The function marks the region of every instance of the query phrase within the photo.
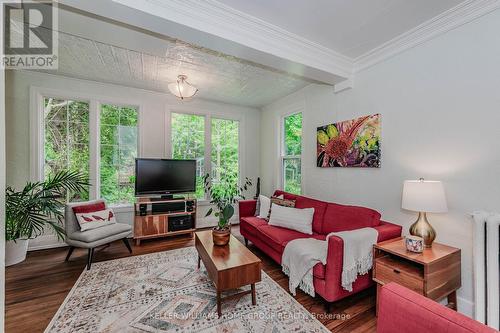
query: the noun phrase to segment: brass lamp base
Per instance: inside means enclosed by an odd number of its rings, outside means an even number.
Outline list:
[[[436,233],[432,226],[431,226],[427,220],[425,212],[419,212],[418,218],[416,222],[411,225],[409,230],[411,235],[418,236],[423,238],[425,247],[431,247],[433,242],[436,237]]]

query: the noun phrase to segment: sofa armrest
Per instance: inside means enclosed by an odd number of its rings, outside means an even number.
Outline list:
[[[421,332],[450,333],[491,333],[497,331],[446,307],[413,291],[394,283],[389,283],[380,288],[379,301],[379,305],[377,325],[377,333]]]
[[[337,236],[331,235],[328,240],[327,263],[326,262],[325,281],[328,286],[341,286],[341,280],[343,265],[343,256],[344,246],[342,238]],[[401,237],[402,227],[385,221],[381,221],[381,224],[375,228],[378,232],[378,242],[394,238]]]
[[[341,286],[341,279],[343,264],[343,239],[337,236],[331,235],[328,239],[327,261],[326,263],[325,280],[327,285],[336,286]]]
[[[378,237],[377,242],[380,242],[391,239],[401,237],[402,231],[402,226],[387,222],[383,221],[381,221],[380,225],[375,227],[374,227],[378,232]]]
[[[239,216],[240,220],[244,217],[254,216],[255,215],[257,200],[241,200],[238,202],[239,206]]]
[[[331,235],[328,240],[327,265],[327,270],[326,275],[330,275],[330,273],[336,273],[341,274],[341,270],[343,266],[343,239],[337,236]],[[378,232],[378,242],[384,241],[389,239],[401,237],[402,226],[383,221],[382,220],[380,226],[374,227]],[[339,272],[331,272],[332,267]],[[330,272],[329,271],[328,266],[330,266]],[[328,265],[331,263],[333,265]]]

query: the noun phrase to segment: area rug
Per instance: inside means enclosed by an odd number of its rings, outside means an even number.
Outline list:
[[[83,272],[54,317],[45,332],[55,333],[74,332],[149,332],[153,333],[188,332],[268,332],[272,333],[285,332],[329,332],[325,327],[273,280],[262,271],[262,281],[256,285],[257,305],[252,307],[250,294],[221,303],[223,316],[218,318],[216,314],[216,291],[204,268],[197,270],[197,254],[194,247],[180,249],[102,262],[92,264],[91,270]]]

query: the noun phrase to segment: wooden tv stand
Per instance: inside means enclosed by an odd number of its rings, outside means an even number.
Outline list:
[[[196,199],[175,199],[137,198],[135,202],[134,239],[139,247],[141,240],[164,237],[183,234],[190,234],[193,238],[193,233],[196,229],[196,212],[197,208]],[[169,226],[169,219],[172,224],[176,220],[182,219],[183,217],[191,219],[191,228],[180,230],[172,230]],[[168,210],[169,204],[176,206],[174,210]],[[189,212],[188,202],[192,202],[192,210]],[[141,207],[143,208],[141,212]]]

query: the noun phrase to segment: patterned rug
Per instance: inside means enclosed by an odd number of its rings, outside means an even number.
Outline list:
[[[285,332],[329,332],[321,323],[266,274],[262,271],[262,281],[256,285],[257,297],[257,306],[251,306],[251,295],[245,295],[222,303],[222,318],[216,316],[216,291],[203,266],[197,270],[197,254],[194,247],[175,250],[131,257],[93,264],[91,270],[83,272],[45,331],[50,333],[75,332],[149,332],[154,333],[179,332],[268,332],[272,333]]]

